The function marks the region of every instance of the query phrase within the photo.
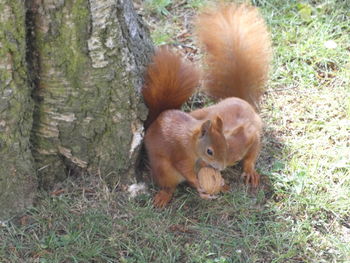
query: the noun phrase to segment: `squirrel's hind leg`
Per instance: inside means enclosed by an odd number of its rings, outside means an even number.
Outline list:
[[[158,208],[163,208],[168,204],[171,199],[176,188],[166,188],[158,191],[158,192],[155,196],[153,201],[153,205]]]
[[[260,151],[260,139],[258,136],[256,140],[254,143],[251,148],[246,155],[243,160],[243,172],[241,176],[242,177],[244,178],[245,182],[245,184],[249,184],[250,182],[253,187],[257,187],[259,185],[260,181],[260,174],[257,173],[255,169],[255,164]]]
[[[151,163],[152,171],[152,176],[155,181],[160,188],[157,194],[155,195],[153,203],[155,207],[162,208],[166,206],[170,201],[177,186],[179,184],[185,180],[185,178],[172,166],[170,162],[162,158],[158,158],[155,162]]]

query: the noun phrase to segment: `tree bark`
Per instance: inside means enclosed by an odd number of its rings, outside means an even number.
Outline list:
[[[23,1],[0,0],[0,8],[1,12],[0,19],[0,219],[7,218],[20,211],[31,204],[35,194],[36,188],[36,179],[32,154],[31,154],[29,142],[32,124],[32,118],[33,102],[30,96],[31,90],[28,79],[26,62],[25,25],[25,9]]]
[[[48,188],[55,182],[64,178],[68,173],[86,171],[98,173],[111,183],[121,179],[129,179],[133,173],[135,160],[143,129],[142,120],[147,111],[140,100],[139,92],[142,82],[142,73],[152,51],[152,45],[148,35],[135,13],[129,0],[71,0],[51,1],[37,0],[28,2],[29,16],[34,27],[31,42],[37,56],[32,56],[32,68],[37,69],[36,88],[34,92],[35,104],[33,133],[32,134],[33,152],[41,186]]]
[[[135,170],[135,161],[138,155],[143,133],[143,122],[148,112],[140,96],[144,67],[148,64],[153,48],[149,35],[133,8],[130,0],[26,0],[26,20],[23,1],[0,0],[2,7],[1,26],[10,28],[0,35],[1,50],[0,75],[1,84],[0,129],[6,133],[0,135],[0,154],[7,157],[1,160],[0,167],[8,171],[1,178],[1,202],[12,192],[14,196],[24,187],[23,196],[29,196],[25,201],[22,197],[22,208],[31,203],[36,182],[36,174],[41,187],[50,188],[58,181],[73,173],[81,175],[86,172],[100,175],[112,184],[120,180],[128,182],[134,178]],[[10,190],[9,184],[18,185],[19,189]],[[31,152],[29,148],[29,138],[31,145]]]

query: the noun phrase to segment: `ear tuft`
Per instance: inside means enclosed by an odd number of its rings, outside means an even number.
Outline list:
[[[204,122],[201,126],[201,137],[205,136],[209,131],[210,129],[212,124],[210,120],[208,120]]]
[[[217,131],[222,132],[223,128],[223,122],[220,116],[217,116],[215,119],[215,126],[216,130],[219,130]]]
[[[244,131],[245,126],[246,125],[242,124],[238,126],[233,129],[231,133],[231,136],[235,136]]]

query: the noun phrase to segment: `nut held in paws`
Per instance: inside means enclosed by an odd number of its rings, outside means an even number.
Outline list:
[[[198,175],[199,184],[203,191],[208,194],[213,195],[218,193],[221,191],[223,184],[224,186],[224,181],[221,175],[220,171],[214,169],[209,167],[204,167],[199,170]]]

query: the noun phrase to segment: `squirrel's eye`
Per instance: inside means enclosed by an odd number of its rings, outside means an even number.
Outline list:
[[[213,151],[209,148],[207,150],[207,154],[211,156],[213,155]]]

